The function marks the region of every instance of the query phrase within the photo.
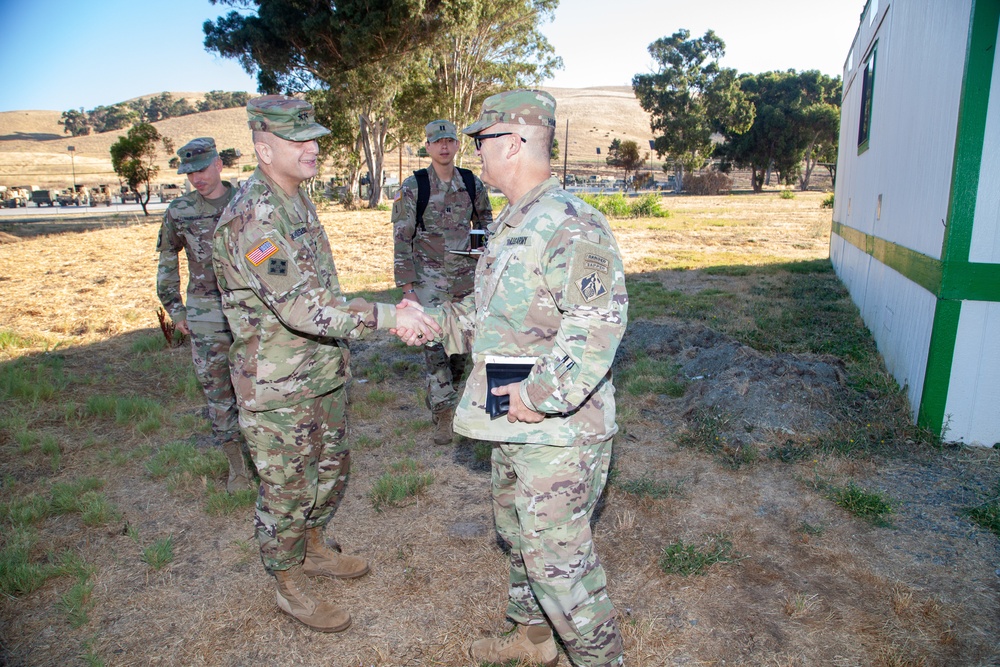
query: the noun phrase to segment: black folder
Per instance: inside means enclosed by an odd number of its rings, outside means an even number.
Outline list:
[[[532,357],[515,357],[487,356],[485,365],[487,382],[485,408],[492,420],[507,414],[509,410],[509,395],[495,396],[492,392],[493,388],[522,381],[527,378],[535,363],[536,359]]]

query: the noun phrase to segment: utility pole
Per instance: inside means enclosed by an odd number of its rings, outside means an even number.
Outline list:
[[[563,184],[563,188],[567,188],[567,172],[568,150],[568,129],[569,123],[567,117],[566,124],[564,147],[563,151],[564,153],[564,163]]]
[[[75,151],[75,146],[69,145],[71,146],[67,146],[67,149],[70,154],[71,158],[71,162],[73,178],[73,196],[76,197],[76,189],[75,166],[75,157],[74,159]]]

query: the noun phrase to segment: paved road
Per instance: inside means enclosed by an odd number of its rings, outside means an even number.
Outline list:
[[[30,202],[26,208],[0,208],[0,219],[8,217],[28,217],[43,216],[49,218],[57,218],[61,216],[71,216],[76,217],[89,214],[102,215],[117,213],[135,213],[142,214],[142,207],[137,204],[114,204],[110,206],[98,206],[94,207],[84,206],[45,206],[39,207]],[[167,203],[151,202],[146,207],[152,213],[165,211]]]

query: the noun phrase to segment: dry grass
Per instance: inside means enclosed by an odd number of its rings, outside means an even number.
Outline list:
[[[70,221],[2,223],[0,230],[21,240],[0,246],[0,332],[14,332],[19,343],[0,349],[0,371],[20,358],[31,364],[58,357],[70,382],[53,399],[0,405],[0,457],[4,460],[0,505],[87,475],[105,479],[103,491],[124,517],[110,525],[86,527],[73,515],[40,522],[34,560],[69,549],[96,568],[89,621],[73,629],[58,602],[73,581],[58,577],[30,595],[0,599],[0,664],[29,665],[103,664],[108,665],[221,665],[452,666],[469,664],[464,652],[469,640],[504,630],[507,563],[492,529],[488,470],[476,460],[471,442],[434,448],[418,379],[393,369],[386,380],[352,386],[351,439],[356,444],[348,494],[335,518],[333,531],[348,552],[361,554],[372,563],[371,575],[351,582],[322,581],[319,588],[353,613],[354,625],[341,635],[314,634],[278,612],[252,537],[252,510],[211,517],[204,508],[207,491],[223,479],[198,479],[174,490],[146,473],[143,465],[161,446],[205,432],[200,399],[176,388],[191,366],[186,348],[138,354],[132,344],[158,332],[154,286],[156,222],[109,217],[96,224]],[[904,518],[939,511],[938,504],[902,507],[899,530],[878,528],[853,518],[825,498],[812,480],[882,477],[913,469],[905,458],[886,462],[825,454],[790,464],[768,461],[735,471],[702,452],[677,446],[681,416],[665,417],[658,398],[620,394],[620,416],[626,432],[616,442],[616,470],[625,479],[654,478],[680,490],[657,500],[610,488],[595,523],[595,537],[620,615],[628,665],[989,665],[998,659],[997,539],[987,532],[910,529]],[[826,257],[828,218],[812,195],[789,200],[766,195],[667,199],[672,218],[615,223],[629,272],[691,295],[715,288],[749,296],[759,283],[732,268]],[[370,290],[392,299],[388,212],[329,209],[321,213],[347,291]],[[81,417],[77,408],[95,393],[147,397],[164,405],[163,427],[145,435],[129,424]],[[665,575],[656,564],[661,549],[676,541],[699,545],[724,532],[739,558],[696,577]],[[408,457],[436,478],[427,492],[400,506],[376,510],[366,495],[381,474]],[[422,357],[378,335],[353,346],[356,373],[380,363],[420,362]],[[19,453],[17,427],[55,436],[63,453],[56,471],[40,452]],[[175,546],[172,563],[156,571],[142,561],[142,547],[169,537]],[[973,454],[961,459],[939,463],[996,472],[998,461]],[[762,434],[762,446],[784,443],[783,434]],[[680,266],[730,267],[720,272],[672,269]]]

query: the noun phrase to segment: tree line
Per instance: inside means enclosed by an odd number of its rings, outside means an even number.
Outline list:
[[[826,164],[834,177],[839,131],[841,79],[813,71],[797,72],[793,70],[744,75],[718,65],[725,52],[725,42],[709,29],[702,38],[691,38],[688,30],[680,30],[649,45],[648,50],[658,67],[655,73],[634,75],[632,87],[643,109],[650,113],[656,153],[673,167],[676,190],[683,188],[683,174],[697,171],[716,159],[719,171],[727,172],[733,167],[750,169],[753,189],[759,193],[774,171],[786,185],[796,184],[807,190],[812,172],[818,164]]]
[[[302,94],[314,104],[319,122],[331,129],[331,134],[320,139],[321,152],[340,166],[349,193],[357,192],[361,174],[367,172],[372,183],[381,184],[386,159],[403,144],[423,144],[422,126],[432,118],[448,118],[460,127],[473,121],[484,98],[502,90],[537,85],[562,64],[539,27],[551,18],[559,0],[383,0],[375,4],[367,0],[310,1],[292,0],[213,0],[234,10],[204,25],[206,49],[237,61],[255,78],[262,93]],[[373,187],[367,205],[374,207],[381,202],[382,188]]]
[[[64,132],[74,137],[128,128],[137,123],[153,123],[170,118],[214,110],[245,106],[251,95],[246,92],[210,91],[195,106],[186,98],[175,99],[170,92],[164,92],[159,95],[106,106],[99,106],[89,111],[72,109],[63,112],[59,124],[64,125]]]

